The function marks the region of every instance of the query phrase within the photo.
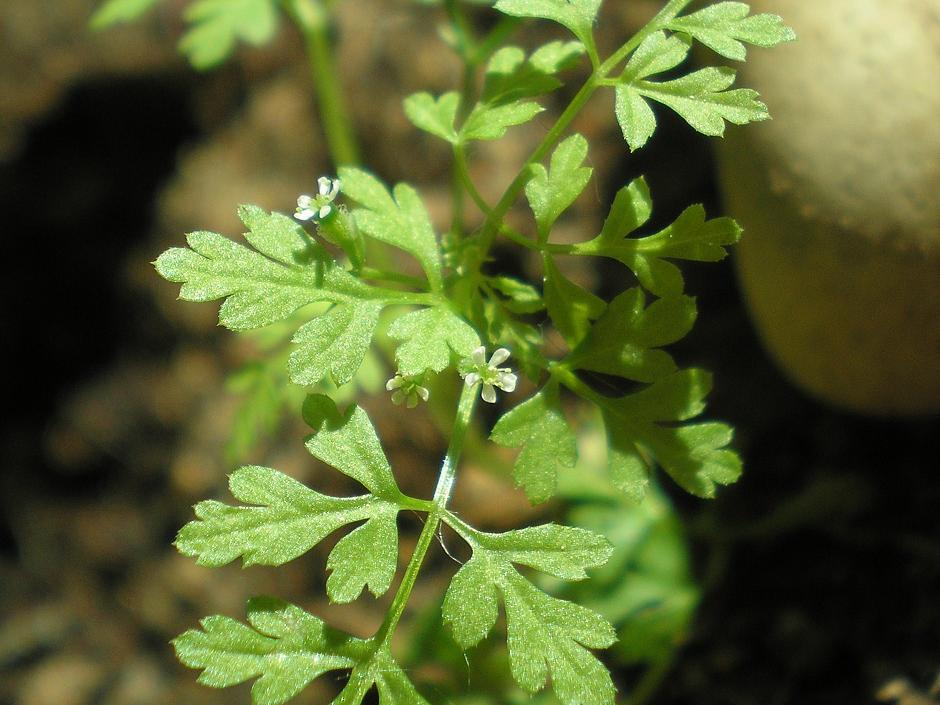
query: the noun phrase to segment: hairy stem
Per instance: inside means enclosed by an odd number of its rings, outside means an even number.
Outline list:
[[[335,166],[356,165],[360,162],[358,146],[354,136],[335,64],[332,43],[329,36],[330,20],[329,13],[322,3],[315,0],[292,0],[289,6],[290,13],[303,34],[315,87],[320,118],[331,157]]]
[[[479,384],[472,386],[463,386],[447,451],[439,475],[430,510],[414,551],[406,569],[404,576],[383,623],[373,640],[376,649],[387,647],[404,611],[428,550],[433,541],[451,496],[456,476],[456,469],[463,447],[478,393]]]

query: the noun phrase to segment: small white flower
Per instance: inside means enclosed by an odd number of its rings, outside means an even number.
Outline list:
[[[318,179],[318,194],[314,196],[303,194],[297,200],[297,208],[294,215],[298,220],[305,221],[311,220],[318,221],[322,220],[329,216],[334,210],[332,203],[339,193],[341,186],[340,178],[333,179],[325,176]]]
[[[419,384],[417,380],[397,374],[393,378],[389,379],[386,385],[387,391],[393,392],[391,398],[393,403],[397,405],[405,404],[407,408],[413,408],[417,405],[419,400],[427,402],[429,395],[429,390]]]
[[[480,346],[471,352],[469,370],[463,374],[465,386],[472,387],[481,382],[483,383],[481,395],[483,400],[489,403],[496,403],[496,387],[506,392],[511,392],[516,389],[517,377],[510,369],[497,367],[510,357],[510,352],[505,348],[499,348],[495,350],[487,363],[485,356],[485,346]]]

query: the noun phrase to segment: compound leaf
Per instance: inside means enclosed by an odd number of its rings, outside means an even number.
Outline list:
[[[655,32],[645,39],[629,61],[616,88],[616,116],[632,152],[644,145],[655,129],[655,116],[646,101],[648,97],[674,110],[696,130],[708,136],[723,136],[726,122],[739,124],[768,119],[769,114],[765,105],[757,99],[757,92],[750,89],[728,90],[735,78],[735,71],[725,67],[708,67],[670,81],[646,81],[647,77],[675,67],[687,56],[690,41],[682,35],[666,36],[664,32]]]
[[[106,0],[95,11],[90,20],[90,26],[94,29],[103,29],[113,25],[134,20],[155,5],[158,0]]]
[[[219,323],[234,331],[258,328],[286,318],[304,305],[318,301],[341,303],[356,300],[382,300],[383,291],[360,282],[334,262],[322,247],[313,242],[296,222],[281,214],[267,212],[254,206],[241,206],[238,213],[249,230],[245,236],[255,250],[211,232],[195,232],[187,236],[189,248],[172,248],[161,255],[154,264],[158,273],[169,281],[181,283],[180,298],[189,301],[202,302],[225,298],[219,312]]]
[[[299,346],[290,356],[288,367],[291,379],[295,384],[310,385],[317,383],[329,373],[337,385],[345,384],[356,374],[369,348],[383,303],[375,301],[360,300],[334,306],[328,311],[302,326],[293,337],[293,342]]]
[[[390,337],[400,342],[395,355],[399,373],[405,376],[414,376],[429,370],[439,372],[450,366],[452,354],[460,358],[466,358],[480,343],[478,335],[470,325],[445,307],[432,307],[411,312],[394,320],[388,331]]]
[[[423,130],[453,144],[458,143],[458,138],[455,123],[460,103],[460,94],[452,90],[436,99],[430,93],[422,92],[410,95],[404,100],[404,109],[407,116],[414,125]]]
[[[226,616],[209,616],[200,621],[201,628],[187,631],[172,642],[180,661],[188,667],[203,670],[197,680],[208,687],[223,688],[257,678],[252,688],[252,700],[255,705],[280,705],[295,696],[316,678],[329,671],[350,669],[356,665],[356,657],[364,642],[330,628],[319,619],[297,607],[276,599],[263,597],[250,600],[248,604],[248,626]]]
[[[571,367],[619,376],[642,382],[651,382],[675,371],[676,366],[671,356],[658,348],[681,339],[690,331],[696,317],[695,299],[683,295],[661,298],[645,308],[645,297],[641,288],[632,288],[615,297],[608,305],[604,313],[593,325],[587,336],[567,360]]]
[[[459,645],[466,649],[481,641],[495,624],[499,597],[503,601],[506,617],[511,671],[518,684],[530,693],[544,688],[550,675],[554,692],[565,705],[613,704],[615,690],[607,670],[588,649],[605,648],[615,641],[613,629],[607,621],[587,608],[547,595],[522,576],[513,566],[514,562],[529,565],[561,577],[581,578],[585,568],[601,565],[610,556],[610,547],[604,539],[588,531],[548,525],[498,535],[475,532],[465,537],[472,545],[473,555],[454,577],[446,593],[442,609],[444,619]]]
[[[546,501],[555,494],[559,469],[573,467],[577,459],[576,439],[566,420],[560,403],[557,384],[549,383],[539,393],[506,413],[493,428],[491,440],[499,445],[522,448],[514,465],[513,475],[517,485],[523,488],[530,502],[534,504]]]
[[[213,500],[199,502],[195,508],[197,520],[188,523],[179,532],[175,545],[185,555],[196,558],[198,564],[213,567],[224,565],[241,556],[245,565],[280,565],[300,556],[338,528],[357,521],[394,518],[399,506],[373,496],[347,497],[332,497],[320,494],[284,474],[272,469],[258,466],[246,466],[235,471],[228,480],[233,497],[252,506],[232,506]],[[377,550],[397,552],[397,538],[392,546],[383,546]]]
[[[531,177],[525,186],[525,192],[535,217],[541,241],[547,241],[549,231],[557,219],[574,201],[582,192],[591,178],[593,170],[582,165],[587,156],[588,150],[587,140],[579,134],[573,134],[562,142],[555,150],[550,161],[550,171],[540,164],[533,164],[531,168]]]
[[[683,292],[684,282],[679,268],[666,260],[671,258],[698,261],[719,261],[727,255],[726,247],[740,240],[741,229],[732,219],[725,217],[707,220],[704,208],[700,205],[690,206],[670,225],[654,235],[640,238],[625,237],[646,221],[650,213],[649,193],[645,181],[640,177],[619,192],[601,234],[592,240],[575,246],[574,254],[590,254],[609,257],[618,260],[633,271],[644,288],[657,296],[666,297],[678,296]]]
[[[773,14],[765,14],[749,15],[750,9],[746,3],[728,1],[715,4],[688,15],[673,18],[667,25],[669,29],[686,33],[725,58],[744,62],[746,55],[745,43],[767,48],[785,42],[794,40],[796,36],[792,29],[784,24],[782,18]]]
[[[191,26],[182,38],[179,46],[196,69],[208,69],[224,61],[232,52],[237,41],[241,40],[256,46],[265,43],[273,37],[277,29],[278,17],[276,5],[272,0],[198,0],[187,7],[183,17]]]
[[[332,399],[325,395],[315,394],[307,397],[303,406],[303,416],[308,425],[316,431],[306,440],[306,447],[313,456],[359,482],[374,495],[393,502],[397,501],[401,495],[375,430],[366,412],[357,406],[351,405],[341,414]]]
[[[495,5],[495,9],[512,16],[542,18],[554,21],[568,28],[585,45],[592,45],[592,29],[602,0],[498,0]]]
[[[441,254],[428,213],[416,191],[409,185],[402,183],[395,186],[392,193],[376,178],[363,170],[351,167],[343,167],[339,170],[343,191],[348,197],[362,206],[353,211],[357,226],[370,237],[402,249],[411,254],[419,261],[433,290],[439,290],[441,285]]]

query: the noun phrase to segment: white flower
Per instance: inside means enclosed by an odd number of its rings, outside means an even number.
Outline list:
[[[472,387],[478,383],[483,382],[481,397],[488,403],[496,403],[496,387],[506,392],[514,392],[518,378],[510,369],[497,367],[510,357],[510,352],[505,348],[497,348],[491,356],[488,363],[485,358],[485,346],[480,346],[471,353],[470,362],[467,366],[470,371],[462,373],[467,387]]]
[[[407,408],[414,408],[417,404],[419,399],[426,402],[429,397],[429,390],[419,384],[417,380],[397,374],[393,378],[389,379],[386,385],[387,391],[392,391],[392,402],[397,405],[401,405],[404,402]]]
[[[297,200],[297,208],[294,215],[298,220],[305,221],[311,220],[318,221],[325,219],[333,212],[334,207],[332,203],[339,193],[342,181],[338,178],[332,179],[326,176],[318,178],[318,194],[314,196],[303,194]]]

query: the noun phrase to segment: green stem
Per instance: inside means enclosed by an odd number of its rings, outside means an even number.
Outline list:
[[[597,89],[608,82],[610,72],[637,48],[647,36],[660,29],[686,7],[693,0],[670,0],[658,14],[642,29],[599,66],[593,72],[543,139],[520,169],[517,175],[487,218],[479,234],[482,256],[484,260],[500,228],[502,221],[524,188],[529,178],[530,167],[545,158]]]
[[[433,541],[451,496],[456,477],[456,470],[479,391],[479,384],[471,386],[463,386],[447,451],[439,475],[430,510],[414,551],[410,559],[403,578],[383,623],[373,639],[376,649],[387,647],[394,632],[403,614],[427,552]]]
[[[458,181],[470,196],[474,202],[484,215],[488,215],[492,209],[479,192],[476,187],[470,175],[467,163],[465,149],[463,145],[458,144],[454,146],[454,164]]]
[[[374,268],[367,266],[362,266],[357,271],[362,278],[403,284],[421,290],[427,291],[428,287],[427,281],[422,279],[397,272]]]
[[[360,162],[359,150],[351,128],[351,124],[340,84],[333,53],[333,47],[329,37],[330,17],[324,5],[316,0],[290,0],[289,11],[303,34],[315,87],[320,117],[330,154],[335,166],[356,165]]]

